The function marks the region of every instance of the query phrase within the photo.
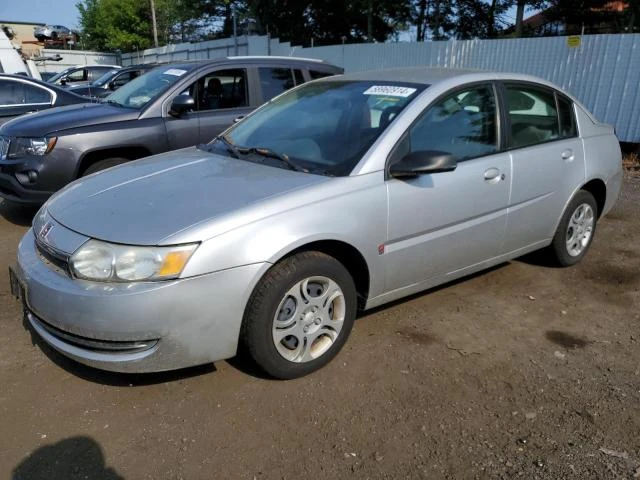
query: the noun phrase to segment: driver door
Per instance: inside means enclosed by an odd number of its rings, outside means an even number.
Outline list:
[[[233,69],[217,70],[206,73],[179,94],[189,95],[195,100],[195,106],[193,110],[185,113],[179,117],[169,115],[164,119],[171,150],[208,142],[232,124],[236,118],[246,115],[252,111],[249,100],[249,92],[247,78],[247,70],[242,67]]]
[[[413,178],[389,179],[387,185],[389,210],[388,237],[385,252],[387,290],[400,289],[477,264],[497,256],[501,249],[505,232],[509,197],[511,170],[509,154],[499,151],[497,104],[495,88],[492,84],[479,84],[454,91],[431,104],[406,133],[393,155],[391,163],[411,152],[433,150],[453,154],[458,162],[455,171],[419,175]]]

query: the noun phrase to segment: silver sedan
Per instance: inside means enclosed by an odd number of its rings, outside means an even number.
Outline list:
[[[174,369],[229,358],[241,352],[274,378],[295,378],[326,365],[345,344],[358,311],[369,309],[543,248],[561,267],[575,264],[585,256],[593,239],[598,219],[612,208],[619,193],[622,177],[620,148],[612,127],[598,122],[576,99],[545,81],[527,76],[441,69],[416,68],[345,75],[308,83],[277,97],[209,143],[144,159],[78,180],[55,195],[42,207],[20,245],[17,265],[11,274],[14,293],[23,299],[28,324],[53,348],[77,361],[106,370],[136,372]]]

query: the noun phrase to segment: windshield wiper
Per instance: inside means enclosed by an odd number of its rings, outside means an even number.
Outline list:
[[[103,99],[105,100],[100,100],[100,103],[105,104],[116,105],[114,106],[123,107],[124,109],[124,105],[116,101],[108,99]]]
[[[309,170],[293,162],[286,154],[282,154],[268,148],[256,147],[250,147],[246,149],[246,153],[254,153],[262,156],[268,158],[272,158],[280,160],[283,163],[290,169],[296,171],[302,172],[309,173]]]
[[[239,159],[240,159],[240,150],[224,135],[220,135],[215,138],[215,140],[220,141],[224,144],[226,149],[234,158]]]

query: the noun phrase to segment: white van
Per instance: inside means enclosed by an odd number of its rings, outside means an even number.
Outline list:
[[[17,74],[29,76],[39,79],[41,79],[34,62],[25,62],[19,53],[1,28],[0,30],[0,73]]]

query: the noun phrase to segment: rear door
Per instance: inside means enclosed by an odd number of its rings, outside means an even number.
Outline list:
[[[219,68],[202,75],[178,94],[189,95],[196,101],[194,109],[177,118],[169,115],[164,119],[169,139],[170,149],[176,149],[210,141],[234,122],[235,119],[245,116],[252,111],[247,68]]]
[[[4,79],[0,79],[0,123],[3,123],[9,119],[26,113],[38,111],[50,107],[52,102],[52,94],[46,89],[17,80]]]
[[[577,134],[573,102],[551,88],[528,83],[514,82],[505,84],[501,90],[506,110],[506,127],[508,134],[508,146],[513,167],[512,190],[507,225],[507,233],[503,249],[504,253],[513,252],[540,242],[545,242],[553,237],[557,222],[574,190],[584,179],[584,154],[582,142]]]

